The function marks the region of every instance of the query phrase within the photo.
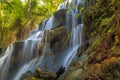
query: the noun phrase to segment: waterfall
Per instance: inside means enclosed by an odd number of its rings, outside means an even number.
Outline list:
[[[74,10],[74,7],[78,6],[81,2],[82,4],[82,0],[66,0],[66,1],[60,4],[58,8],[58,10],[62,9],[66,9],[67,10],[66,15],[66,26],[68,30],[71,30],[70,45],[67,50],[63,50],[63,52],[59,54],[52,54],[52,49],[51,51],[49,40],[50,36],[48,36],[49,34],[49,29],[50,31],[53,27],[54,17],[54,15],[53,15],[47,20],[42,21],[40,25],[37,27],[39,28],[31,32],[31,36],[27,38],[27,39],[23,41],[17,42],[14,43],[9,46],[4,54],[0,59],[0,80],[20,80],[18,79],[22,76],[21,75],[30,70],[30,71],[34,72],[36,67],[39,67],[43,69],[47,69],[51,70],[55,72],[62,66],[66,68],[67,70],[67,68],[70,64],[76,55],[77,53],[77,49],[81,46],[82,42],[82,38],[83,24],[78,24],[78,20],[77,16],[78,14],[78,10],[76,7]],[[45,36],[45,48],[43,52],[43,54],[42,52],[40,57],[39,54],[40,56],[39,50],[41,43],[44,38]],[[11,62],[13,61],[12,59],[14,57],[18,60],[15,62]],[[15,70],[11,72],[11,70],[10,70],[13,66],[15,69]],[[7,75],[10,74],[12,75]],[[18,49],[17,47],[18,45]]]
[[[21,75],[30,70],[33,70],[34,66],[37,61],[36,57],[35,60],[34,58],[31,62],[30,60],[30,63],[26,64],[20,69],[18,73],[13,80],[20,80],[18,79],[22,76]]]
[[[82,34],[83,28],[83,24],[79,24],[78,26],[73,28],[72,30],[70,42],[70,49],[68,53],[70,54],[67,54],[64,62],[64,67],[66,67],[66,69],[71,62],[77,53],[77,49],[81,46],[82,40]]]
[[[31,36],[26,40],[24,45],[24,49],[22,53],[23,55],[23,60],[22,58],[23,62],[24,62],[28,60],[29,60],[29,63],[28,63],[23,66],[22,67],[18,72],[19,73],[15,76],[14,80],[18,80],[21,76],[21,75],[29,70],[33,70],[34,68],[38,66],[38,68],[40,64],[41,66],[39,67],[44,68],[45,68],[44,63],[47,61],[44,61],[45,59],[44,60],[45,56],[44,57],[45,53],[44,51],[43,54],[40,59],[38,58],[33,59],[33,60],[28,58],[33,57],[35,56],[33,55],[38,55],[39,51],[39,49],[38,49],[40,44],[42,40],[44,35],[46,36],[47,36],[47,34],[45,35],[45,31],[48,30],[50,30],[53,26],[52,27],[53,24],[54,16],[53,16],[51,17],[50,18],[47,22],[48,23],[43,22],[42,24],[41,22],[41,25],[38,29],[36,33]],[[40,27],[42,27],[42,29],[40,32]],[[46,38],[46,44],[47,44],[47,37]],[[44,46],[48,47],[48,45],[47,45]],[[31,43],[31,47],[30,45]]]
[[[67,1],[66,1],[62,3],[58,6],[58,10],[62,9],[66,9],[67,5]]]
[[[82,41],[82,36],[83,24],[79,24],[79,26],[78,24],[76,28],[75,26],[72,30],[70,42],[70,46],[74,48],[76,46],[77,46],[81,45]]]
[[[6,74],[8,73],[10,62],[11,57],[12,53],[12,52],[14,49],[13,44],[9,46],[4,54],[5,55],[1,57],[0,60],[0,79],[6,79]]]
[[[66,25],[67,29],[72,29],[72,31],[70,41],[70,46],[69,50],[68,50],[64,60],[63,66],[66,68],[70,65],[71,61],[73,60],[77,53],[78,48],[80,47],[82,43],[82,38],[83,26],[82,22],[81,24],[78,24],[78,19],[77,18],[78,12],[78,8],[74,8],[76,9],[73,8],[77,6],[81,3],[82,5],[82,0],[68,0],[68,3],[72,6],[68,7],[68,13],[66,13],[66,19],[67,17],[66,21]]]

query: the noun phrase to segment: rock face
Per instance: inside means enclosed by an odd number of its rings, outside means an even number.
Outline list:
[[[80,50],[78,52],[79,56],[80,56],[76,62],[75,65],[71,65],[70,70],[66,71],[67,75],[64,74],[64,80],[68,79],[71,80],[75,79],[78,80],[119,80],[120,78],[120,68],[119,70],[120,64],[120,8],[119,10],[120,4],[119,6],[120,2],[119,0],[116,1],[112,0],[92,0],[89,2],[85,4],[91,3],[90,4],[86,6],[86,8],[84,12],[83,20],[85,27],[85,41],[83,45],[83,52],[81,55],[81,47]],[[76,67],[80,66],[80,68],[78,68]],[[75,74],[77,75],[73,75],[73,74]],[[87,57],[84,57],[85,56]],[[78,64],[80,65],[77,65]],[[72,75],[72,78],[71,76]]]
[[[36,75],[40,78],[45,80],[49,79],[50,80],[54,80],[58,77],[57,76],[54,72],[47,70],[41,70],[38,68],[36,68]]]
[[[0,55],[3,55],[4,51],[5,53],[6,48],[4,48],[0,47]]]
[[[0,56],[2,53],[2,48],[0,48]]]
[[[70,38],[70,33],[67,33],[66,28],[65,30],[65,26],[61,26],[61,27],[56,28],[52,30],[49,30],[45,31],[45,33],[46,37],[45,35],[42,42],[41,43],[39,51],[40,49],[40,53],[44,53],[43,52],[45,48],[44,44],[45,46],[47,40],[47,43],[49,43],[50,47],[53,51],[54,52],[59,51],[63,49],[68,47]]]
[[[66,9],[62,9],[54,13],[54,16],[55,18],[53,23],[53,27],[59,27],[66,24]]]
[[[45,69],[45,70],[38,68],[36,68],[35,73],[31,73],[30,71],[27,72],[21,76],[20,80],[57,80],[57,79],[65,70],[66,69],[62,67],[55,73],[49,70]]]
[[[10,63],[9,67],[10,65],[8,73],[12,75],[9,75],[8,78],[11,79],[11,76],[12,78],[18,69],[19,63],[20,65],[21,58],[22,57],[20,57],[22,52],[21,52],[23,47],[23,43],[25,42],[20,41],[22,42],[17,42],[13,43],[14,49],[11,56],[10,62],[9,65]]]

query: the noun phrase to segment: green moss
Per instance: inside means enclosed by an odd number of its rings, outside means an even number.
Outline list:
[[[86,53],[90,54],[92,52],[96,51],[96,50],[101,43],[103,39],[102,37],[98,36],[93,40],[92,41],[91,47],[90,45],[89,47],[86,52]]]
[[[71,73],[69,75],[66,79],[67,80],[79,80],[80,78],[80,76],[78,75],[82,74],[82,70],[80,69],[76,69],[78,70],[75,70]]]
[[[115,43],[113,44],[120,46],[119,43],[120,45],[120,39],[118,35],[116,35],[115,38]]]
[[[52,38],[51,43],[51,47],[55,50],[63,49],[67,47],[69,44],[71,31],[67,32],[65,28],[65,26],[61,26],[63,27],[59,27],[53,30],[53,33],[51,35],[51,40]]]
[[[114,29],[114,27],[110,27],[107,32],[107,33],[111,33]]]
[[[114,21],[115,15],[113,15],[111,17],[106,17],[104,16],[104,14],[102,15],[98,19],[97,18],[95,24],[97,28],[96,27],[97,31],[102,34],[102,33],[109,33],[112,32],[114,30],[114,26],[116,26],[113,24],[113,21]],[[105,17],[105,18],[104,18]],[[95,31],[94,31],[95,32]]]
[[[63,44],[62,48],[64,48],[69,44],[71,35],[71,31],[69,31],[66,36],[67,37],[63,39],[64,44]]]
[[[93,37],[97,34],[96,31],[92,31],[94,32],[91,32],[91,37]]]
[[[31,77],[28,79],[26,80],[45,80],[43,79],[33,77]]]
[[[31,73],[31,71],[27,71],[25,74],[22,74],[22,75],[19,80],[24,80],[24,79],[28,79],[29,80],[29,78],[33,76],[33,74]],[[30,80],[32,80],[31,78]],[[34,79],[33,80],[34,80]]]

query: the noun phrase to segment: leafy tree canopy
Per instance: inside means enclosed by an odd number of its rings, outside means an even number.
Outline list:
[[[46,19],[44,18],[49,18],[56,10],[58,6],[63,0],[0,0],[0,43],[5,39],[3,38],[7,36],[4,35],[8,35],[10,31],[11,31],[16,28],[25,27],[25,25],[29,22],[34,22],[32,23],[37,24],[41,22],[41,20]]]

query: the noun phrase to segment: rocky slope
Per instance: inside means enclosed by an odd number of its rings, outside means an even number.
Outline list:
[[[77,61],[73,64],[72,63],[69,69],[68,69],[66,73],[61,76],[59,80],[119,80],[120,78],[120,8],[119,10],[120,5],[120,1],[119,0],[113,1],[115,0],[91,0],[89,5],[85,8],[83,21],[85,26],[85,38],[83,46],[79,50],[78,52],[79,56]]]

